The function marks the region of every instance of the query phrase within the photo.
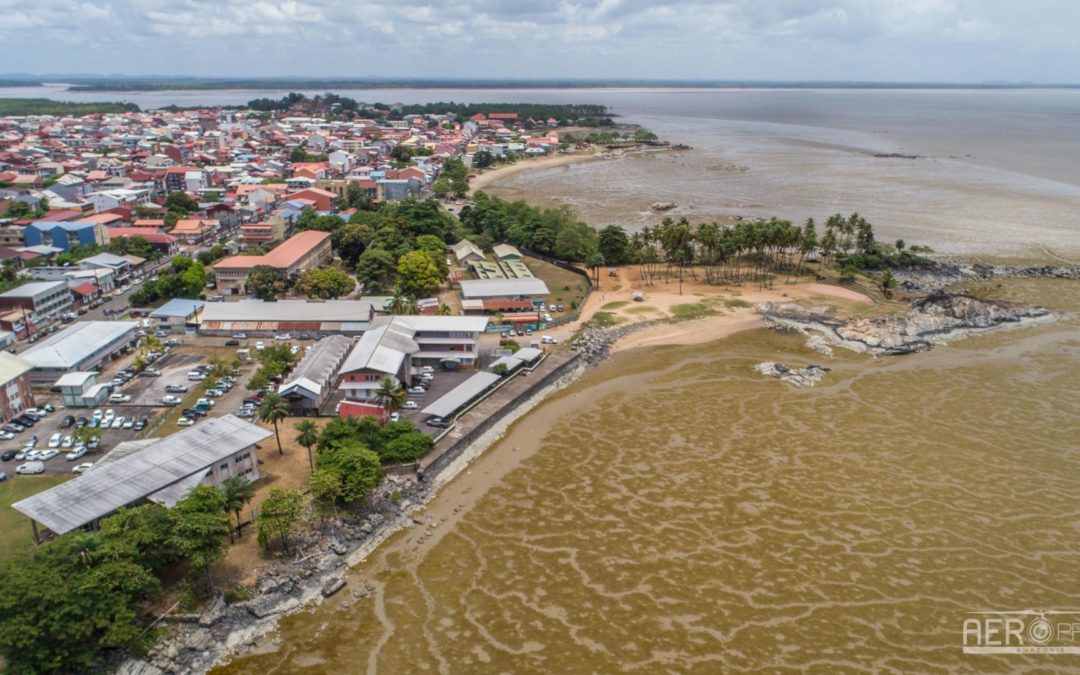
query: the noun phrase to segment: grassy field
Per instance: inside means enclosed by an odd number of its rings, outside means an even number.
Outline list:
[[[616,310],[625,307],[631,303],[628,301],[615,301],[604,304],[601,308],[603,310]]]
[[[551,311],[552,316],[556,319],[573,311],[572,306],[576,302],[579,306],[588,291],[588,281],[583,277],[575,273],[533,258],[525,258],[524,262],[536,277],[544,281],[550,292],[547,302],[564,306],[565,312],[561,314]]]
[[[0,559],[5,559],[34,547],[30,519],[10,507],[12,504],[73,478],[75,474],[70,475],[52,476],[41,475],[33,476],[12,476],[6,481],[0,484]],[[10,473],[14,470],[12,465]]]

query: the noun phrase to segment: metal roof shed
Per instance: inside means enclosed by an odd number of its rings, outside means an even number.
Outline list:
[[[424,414],[442,417],[448,417],[484,393],[502,379],[496,373],[478,372],[421,411]]]

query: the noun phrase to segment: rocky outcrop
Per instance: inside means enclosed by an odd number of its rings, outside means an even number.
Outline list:
[[[790,368],[782,364],[774,362],[762,362],[753,368],[760,374],[776,378],[800,388],[813,386],[819,383],[829,369],[821,366],[811,364],[804,368],[798,369]]]
[[[813,347],[822,352],[822,346],[841,347],[855,351],[876,354],[902,354],[927,350],[938,344],[999,328],[1054,320],[1057,316],[1048,309],[995,300],[980,299],[969,295],[937,292],[913,302],[910,311],[887,317],[843,319],[826,310],[808,309],[798,305],[766,303],[757,307],[757,311],[772,326],[778,329],[799,331],[811,338]]]
[[[650,209],[657,212],[661,212],[669,210],[676,208],[677,204],[671,201],[659,201],[650,205]]]
[[[1018,278],[1042,278],[1080,280],[1080,265],[1071,264],[1053,265],[994,265],[979,263],[961,263],[946,261],[936,261],[928,264],[893,270],[894,276],[900,288],[912,292],[935,292],[957,282],[984,280]]]
[[[656,324],[658,320],[644,321],[621,325],[611,328],[602,328],[588,322],[576,337],[571,346],[581,351],[584,362],[591,366],[599,364],[609,356],[612,345],[619,339],[628,335]]]

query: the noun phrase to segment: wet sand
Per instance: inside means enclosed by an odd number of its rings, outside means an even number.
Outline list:
[[[589,153],[575,153],[571,154],[559,154],[554,156],[539,158],[522,159],[514,163],[485,171],[470,179],[470,187],[473,191],[482,190],[521,173],[532,170],[547,169],[587,162],[599,159],[596,155]]]

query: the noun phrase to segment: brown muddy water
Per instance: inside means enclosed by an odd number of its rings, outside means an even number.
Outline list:
[[[220,673],[493,673],[722,672],[736,670],[1006,671],[1078,668],[1075,655],[974,656],[962,654],[962,622],[970,610],[1080,609],[1080,538],[1080,322],[1073,315],[1055,324],[985,335],[914,356],[877,358],[841,352],[828,359],[806,349],[798,336],[756,330],[698,347],[636,349],[617,356],[517,423],[504,440],[443,491],[429,508],[440,528],[417,527],[397,535],[355,570],[345,591],[315,608],[283,619],[275,641],[225,666]],[[1067,282],[1011,282],[996,295],[1080,312],[1080,285]],[[818,388],[800,390],[753,373],[752,366],[765,359],[796,365],[823,363],[833,369]],[[368,582],[377,592],[355,601],[348,592]]]

